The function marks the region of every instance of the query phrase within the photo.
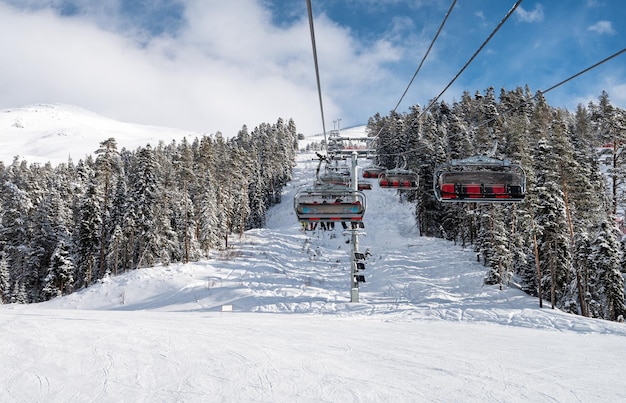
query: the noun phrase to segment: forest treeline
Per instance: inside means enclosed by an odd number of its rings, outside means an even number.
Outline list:
[[[55,166],[28,163],[17,159],[8,166],[0,163],[0,297],[2,303],[29,303],[43,301],[81,289],[106,276],[153,265],[192,261],[209,256],[210,251],[227,247],[229,235],[264,226],[266,209],[280,201],[283,186],[291,179],[297,148],[297,134],[294,122],[280,120],[275,124],[261,124],[250,133],[245,125],[236,136],[226,140],[220,133],[191,140],[138,148],[134,151],[118,148],[114,137],[102,142],[94,157]]]
[[[626,310],[624,299],[624,245],[616,223],[625,205],[626,157],[622,155],[626,137],[626,111],[611,105],[608,94],[603,92],[596,103],[578,107],[576,112],[550,107],[541,93],[534,94],[526,87],[508,91],[502,89],[498,97],[493,87],[472,96],[466,91],[460,100],[450,104],[442,102],[433,105],[425,113],[418,105],[403,114],[393,112],[386,116],[375,115],[367,122],[370,133],[379,134],[377,154],[380,164],[388,168],[403,166],[420,173],[420,188],[403,194],[407,200],[415,204],[416,222],[422,235],[441,237],[475,248],[487,267],[486,284],[517,284],[526,292],[547,301],[552,307],[576,314],[612,320],[623,320]],[[494,141],[498,141],[494,157],[520,163],[527,175],[526,200],[517,204],[455,203],[438,203],[433,194],[433,175],[437,166],[451,160],[491,153]]]

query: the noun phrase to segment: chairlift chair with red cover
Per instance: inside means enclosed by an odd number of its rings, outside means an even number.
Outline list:
[[[489,157],[476,156],[465,159],[451,161],[438,167],[435,172],[433,186],[435,196],[439,202],[478,202],[501,203],[511,203],[523,201],[525,194],[525,173],[522,167],[507,160],[501,160]]]

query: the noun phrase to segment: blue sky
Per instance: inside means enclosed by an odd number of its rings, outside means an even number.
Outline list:
[[[76,105],[118,120],[212,133],[219,131],[230,137],[245,124],[252,128],[262,122],[274,122],[278,117],[294,119],[300,132],[311,135],[322,131],[305,0],[14,0],[0,0],[0,50],[4,57],[0,69],[0,108],[4,109],[38,103],[62,103]],[[312,0],[327,130],[340,118],[342,127],[363,124],[376,113],[386,114],[395,107],[451,4],[451,0]],[[622,0],[525,0],[467,69],[441,98],[451,103],[459,99],[463,92],[482,92],[489,87],[510,89],[528,85],[533,92],[548,88],[626,47],[626,8]],[[439,38],[398,110],[404,112],[413,104],[425,105],[441,92],[515,4],[514,0],[458,0]],[[578,104],[596,100],[602,90],[607,91],[613,104],[626,109],[626,53],[545,95],[551,105],[574,110]]]

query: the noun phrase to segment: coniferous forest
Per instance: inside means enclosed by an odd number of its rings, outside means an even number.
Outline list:
[[[626,111],[612,106],[606,92],[587,106],[580,105],[575,112],[549,106],[541,93],[532,94],[528,87],[497,93],[493,87],[450,104],[441,101],[424,111],[419,105],[402,114],[376,115],[368,120],[369,135],[378,134],[378,163],[390,169],[402,164],[420,174],[419,189],[402,193],[400,197],[415,205],[416,224],[422,235],[440,237],[475,249],[486,267],[485,283],[519,287],[553,307],[579,315],[621,321],[626,313],[624,298],[624,246],[616,223],[626,201],[623,183],[626,176],[626,163],[620,154],[626,135]],[[236,236],[247,229],[264,227],[266,209],[280,201],[283,186],[291,179],[298,139],[294,122],[280,120],[275,124],[262,124],[249,133],[245,125],[237,135],[227,140],[220,133],[177,143],[143,147],[133,151],[118,148],[114,138],[102,142],[94,157],[53,167],[17,160],[9,166],[0,165],[0,290],[3,303],[27,303],[43,301],[87,287],[103,277],[157,264],[193,261],[208,257],[211,251],[227,248],[229,236]],[[438,203],[432,191],[434,169],[445,161],[489,153],[496,139],[495,157],[521,163],[527,175],[526,198],[518,204]]]
[[[621,154],[626,134],[626,111],[612,106],[606,92],[586,107],[579,105],[574,113],[548,105],[541,93],[531,94],[530,89],[501,90],[498,98],[493,87],[483,93],[477,92],[473,97],[465,91],[461,100],[450,105],[444,102],[434,105],[425,114],[417,105],[406,114],[375,115],[368,123],[371,132],[380,134],[378,153],[380,163],[388,168],[397,166],[399,154],[409,168],[420,174],[420,189],[405,196],[415,204],[416,222],[422,235],[442,237],[466,246],[472,245],[486,266],[485,283],[511,285],[513,281],[529,294],[539,297],[552,307],[576,314],[612,320],[623,320],[626,310],[624,302],[624,247],[617,224],[618,213],[623,214],[626,162]],[[527,175],[526,196],[523,202],[515,204],[461,203],[438,203],[433,194],[433,175],[436,166],[450,160],[488,154],[493,148],[494,140],[498,140],[495,158],[512,160],[521,164]],[[601,159],[609,162],[606,173],[602,173]]]
[[[247,229],[263,227],[267,208],[280,201],[283,186],[290,180],[297,149],[296,124],[280,120],[275,124],[261,124],[251,132],[244,126],[237,135],[227,140],[219,133],[188,141],[144,147],[134,150],[118,149],[115,139],[111,138],[101,143],[93,158],[52,166],[16,161],[0,170],[2,188],[0,210],[0,292],[4,303],[27,303],[43,301],[81,289],[106,276],[157,264],[194,261],[209,256],[210,251],[227,248],[229,236],[240,234]]]

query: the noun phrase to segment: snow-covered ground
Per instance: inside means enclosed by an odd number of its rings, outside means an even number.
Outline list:
[[[358,303],[350,303],[349,244],[339,224],[334,231],[302,232],[293,212],[293,197],[298,188],[310,182],[317,163],[302,154],[293,181],[285,190],[282,203],[269,211],[267,228],[249,231],[240,239],[232,238],[233,248],[206,261],[143,269],[108,279],[85,290],[41,304],[0,306],[0,326],[3,338],[0,348],[0,402],[205,402],[209,401],[308,402],[457,402],[520,401],[547,402],[626,402],[626,325],[584,318],[537,306],[538,301],[513,288],[482,285],[485,269],[472,252],[440,239],[418,236],[410,204],[402,203],[395,192],[376,187],[368,193],[365,235],[359,238],[360,250],[371,250]]]

